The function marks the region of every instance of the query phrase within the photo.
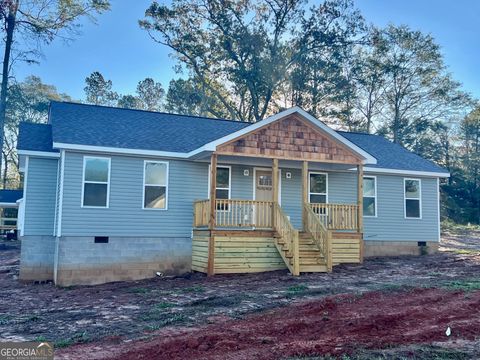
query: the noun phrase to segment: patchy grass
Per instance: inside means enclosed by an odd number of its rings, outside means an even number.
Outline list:
[[[200,286],[191,286],[193,287],[188,287],[181,289],[182,292],[187,293],[204,293],[205,291],[204,287]]]
[[[302,284],[297,284],[299,285],[294,285],[287,288],[287,293],[292,294],[297,294],[304,293],[310,288],[306,285]]]
[[[151,290],[151,289],[139,287],[135,288],[132,288],[128,290],[130,293],[139,294],[146,294],[152,291]]]
[[[43,319],[39,316],[35,314],[31,314],[33,315],[28,315],[20,318],[19,322],[21,323],[36,322],[41,320]]]
[[[394,283],[386,283],[384,284],[379,284],[378,288],[376,288],[380,291],[385,292],[394,292],[407,291],[411,290],[415,288],[416,287],[410,284]],[[421,287],[420,284],[419,287]]]
[[[12,318],[10,315],[0,315],[0,325],[5,325],[9,323]]]
[[[297,357],[287,359],[289,360],[465,360],[474,358],[471,353],[465,351],[434,346],[422,345],[424,346],[413,346],[401,348],[397,348],[393,347],[389,349],[375,350],[358,350],[349,355],[345,354],[337,357],[330,356],[310,357]]]
[[[479,250],[469,249],[453,249],[452,251],[457,254],[462,255],[479,255],[480,253],[480,251]]]
[[[187,317],[181,314],[174,314],[173,316],[167,317],[161,320],[159,320],[152,324],[146,325],[143,330],[150,331],[155,331],[160,329],[166,326],[180,323],[184,323],[187,319]]]
[[[92,341],[92,339],[88,336],[87,332],[83,332],[81,333],[77,333],[72,336],[72,337],[64,339],[59,340],[54,343],[55,348],[63,348],[68,347],[75,344],[82,343],[86,343]]]
[[[465,280],[459,280],[441,283],[439,287],[449,290],[470,292],[473,291],[480,290],[480,279],[469,279]]]
[[[442,221],[441,224],[441,228],[442,232],[461,233],[463,233],[473,231],[480,231],[480,225],[472,224],[459,224],[449,221]]]
[[[161,302],[157,304],[156,303],[155,308],[160,309],[166,309],[171,308],[175,306],[175,304],[170,302]]]
[[[196,300],[190,303],[191,306],[197,306],[207,308],[215,308],[230,307],[238,305],[245,299],[245,295],[234,295],[228,296],[223,297],[219,296],[212,296],[205,298]]]

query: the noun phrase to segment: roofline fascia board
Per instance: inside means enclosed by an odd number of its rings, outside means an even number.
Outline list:
[[[339,134],[322,122],[314,117],[304,110],[297,106],[295,106],[269,117],[264,120],[255,123],[242,129],[206,144],[191,152],[195,154],[202,151],[215,151],[217,146],[265,126],[280,119],[292,114],[297,113],[322,130],[326,132],[334,138],[348,147],[358,154],[365,158],[368,164],[377,164],[377,159],[367,152],[356,145],[346,138]]]
[[[5,207],[16,208],[18,207],[18,203],[16,202],[0,202],[0,207]]]
[[[195,150],[195,154],[193,152],[187,153],[180,153],[159,151],[155,151],[132,149],[128,149],[108,147],[104,147],[85,145],[81,145],[61,143],[54,143],[54,147],[67,150],[82,151],[92,152],[109,153],[122,155],[133,155],[152,156],[187,159],[193,160],[191,157],[200,152]],[[451,177],[449,173],[408,170],[392,169],[386,168],[364,167],[365,172],[390,174],[399,175],[410,175],[425,176],[446,178]],[[349,169],[352,171],[356,171],[356,169]],[[337,170],[328,170],[332,172]],[[209,151],[204,149],[201,151]]]
[[[178,158],[187,159],[191,156],[190,153],[174,152],[161,151],[136,149],[124,148],[108,147],[88,145],[82,145],[74,144],[53,142],[53,147],[58,149],[78,151],[96,152],[105,153],[117,154],[130,155],[135,155],[150,156],[159,157]]]
[[[27,150],[17,150],[18,155],[22,155],[36,157],[45,157],[56,158],[60,158],[60,153],[52,152],[41,151]]]
[[[424,176],[435,177],[448,178],[450,177],[450,173],[424,171],[410,170],[392,169],[386,168],[364,167],[364,172],[375,173],[386,174],[403,175]],[[351,169],[352,171],[356,171],[356,169]]]

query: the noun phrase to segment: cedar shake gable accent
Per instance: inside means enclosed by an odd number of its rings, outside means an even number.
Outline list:
[[[217,153],[224,155],[232,155],[273,158],[324,162],[354,164],[361,164],[363,159],[346,146],[335,139],[333,137],[296,114],[292,114],[250,132],[228,142],[217,146]]]

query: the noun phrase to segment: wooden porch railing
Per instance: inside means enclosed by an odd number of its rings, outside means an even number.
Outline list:
[[[270,229],[273,227],[272,220],[273,202],[269,201],[239,200],[227,199],[229,200],[220,199],[216,199],[216,227],[252,227],[266,229]]]
[[[250,228],[273,229],[273,202],[269,201],[239,200],[231,199],[216,199],[215,222],[215,227],[224,228]],[[210,213],[210,200],[201,200],[194,202],[194,219],[193,223],[194,227],[203,227],[208,226]]]
[[[324,225],[327,230],[354,230],[360,232],[358,221],[358,205],[354,204],[342,204],[320,203],[309,203],[310,207],[317,216],[322,224]]]
[[[332,256],[332,235],[331,231],[327,229],[318,216],[313,210],[309,203],[304,203],[304,216],[306,217],[305,222],[306,227],[305,231],[309,233],[316,244],[320,250],[320,252],[325,259],[328,271],[331,272],[333,267]]]
[[[275,243],[279,252],[292,275],[297,276],[300,274],[299,242],[299,235],[298,230],[295,229],[283,211],[278,203],[274,203],[274,227],[278,237],[275,239]],[[292,260],[290,263],[290,257]]]

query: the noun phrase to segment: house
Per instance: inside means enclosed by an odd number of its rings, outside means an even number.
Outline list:
[[[225,120],[61,102],[51,102],[48,124],[21,123],[18,144],[20,168],[24,175],[24,195],[21,203],[22,225],[20,233],[22,241],[20,278],[24,280],[54,280],[58,285],[89,284],[151,277],[157,274],[181,273],[193,270],[212,274],[255,272],[288,268],[292,274],[329,271],[338,263],[360,263],[365,256],[417,254],[423,249],[435,250],[439,240],[439,178],[450,176],[444,169],[379,136],[336,131],[298,107],[290,108],[255,124]]]
[[[23,191],[18,189],[0,189],[0,234],[4,235],[7,234],[7,238],[15,238],[15,231],[18,225],[17,223],[19,203],[21,200],[23,195]]]

